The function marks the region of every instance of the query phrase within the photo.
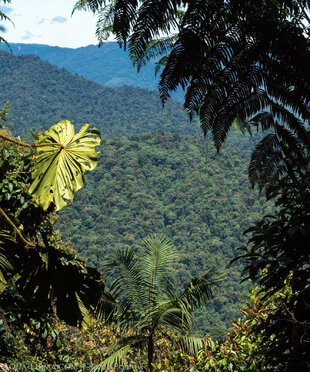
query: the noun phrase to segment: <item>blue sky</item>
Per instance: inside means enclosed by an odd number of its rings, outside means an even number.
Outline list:
[[[21,43],[36,43],[57,46],[75,48],[97,43],[95,35],[96,23],[96,18],[90,13],[80,11],[71,16],[72,8],[77,0],[12,0],[10,4],[0,5],[0,10],[4,11],[12,20],[15,26],[7,22],[4,24],[7,30],[3,37],[10,42]]]

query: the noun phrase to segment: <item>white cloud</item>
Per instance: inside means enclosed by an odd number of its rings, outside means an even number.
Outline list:
[[[6,38],[9,42],[21,43],[25,42],[30,43],[48,44],[48,45],[74,48],[84,46],[91,44],[97,44],[97,40],[95,35],[97,18],[90,12],[78,11],[71,17],[72,9],[77,0],[55,0],[51,1],[33,0],[13,0],[11,5],[14,11],[9,14],[15,26],[6,21],[5,26],[7,29]],[[31,34],[26,34],[27,30]]]
[[[52,23],[56,23],[54,22],[60,23],[64,23],[68,20],[66,19],[68,18],[60,16],[56,16],[52,19]]]
[[[34,36],[31,32],[27,31],[26,32],[26,33],[23,37],[22,35],[22,40],[28,40],[34,37],[35,35]]]

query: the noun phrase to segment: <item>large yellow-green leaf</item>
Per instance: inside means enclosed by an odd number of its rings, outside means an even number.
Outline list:
[[[97,153],[94,148],[100,144],[100,134],[97,128],[87,130],[90,124],[85,124],[77,134],[74,133],[74,126],[70,121],[64,120],[53,126],[48,130],[39,138],[37,150],[33,158],[34,164],[32,168],[32,172],[33,182],[29,189],[29,193],[33,195],[34,199],[46,210],[52,201],[56,206],[56,210],[59,210],[66,206],[68,201],[72,201],[74,196],[74,192],[80,189],[84,183],[84,174],[86,170],[91,170],[95,168],[97,164]]]
[[[5,237],[9,236],[5,233],[7,232],[0,231],[0,294],[3,292],[6,287],[7,282],[4,273],[13,269],[13,267],[8,258],[6,254],[5,246],[2,240],[1,241],[1,237]]]

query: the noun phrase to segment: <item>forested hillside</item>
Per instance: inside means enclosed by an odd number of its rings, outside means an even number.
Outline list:
[[[154,75],[154,70],[155,64],[149,64],[143,68],[139,74],[133,66],[128,57],[128,53],[121,50],[116,42],[105,42],[99,49],[96,45],[91,45],[74,49],[72,48],[64,48],[38,44],[30,44],[10,43],[10,47],[15,55],[25,55],[30,54],[39,56],[41,59],[62,68],[63,67],[72,73],[76,73],[89,79],[106,86],[115,87],[126,85],[133,86],[138,86],[154,90],[157,90],[157,81]],[[0,47],[7,51],[10,49],[3,43]]]
[[[211,372],[242,371],[251,372],[276,371],[291,372],[310,371],[310,134],[309,125],[310,1],[168,1],[78,0],[72,10],[92,12],[97,18],[96,35],[100,43],[112,37],[127,51],[123,56],[114,43],[105,44],[102,50],[92,46],[75,50],[37,46],[13,45],[16,53],[35,53],[59,65],[53,66],[34,55],[17,56],[0,50],[0,247],[0,371],[100,371],[105,370]],[[0,0],[0,43],[6,42],[6,22],[27,15],[27,24],[60,27],[67,19],[63,8],[54,19],[45,4],[40,15],[33,18],[11,0]],[[153,70],[155,61],[160,77],[158,84],[161,102],[168,101],[164,112],[157,94],[135,85],[130,64],[125,55],[139,67],[152,61],[147,70],[145,85],[154,89]],[[186,97],[183,107],[170,99],[170,93],[182,86]],[[78,34],[71,25],[64,34],[78,43]],[[19,41],[46,36],[32,34],[30,27]],[[97,82],[86,80],[86,69]],[[84,16],[78,24],[85,32]],[[185,112],[194,120],[191,126]],[[27,3],[27,11],[36,8]],[[8,31],[8,40],[15,36]]]
[[[88,174],[86,187],[77,195],[75,204],[65,211],[59,223],[65,238],[71,238],[75,249],[100,269],[115,247],[133,245],[140,239],[153,232],[164,232],[170,237],[180,253],[180,262],[175,264],[175,281],[180,287],[191,278],[213,266],[219,267],[224,276],[224,282],[211,306],[198,317],[196,330],[202,334],[209,330],[214,334],[220,334],[238,312],[244,287],[240,285],[241,266],[230,266],[229,261],[236,255],[236,250],[243,242],[242,232],[255,220],[265,214],[263,199],[257,200],[257,194],[250,193],[247,172],[248,157],[253,147],[252,140],[233,135],[221,153],[217,155],[210,143],[208,152],[202,136],[191,139],[181,136],[185,134],[201,134],[200,130],[195,123],[190,124],[180,103],[169,101],[164,111],[156,93],[145,89],[128,87],[116,88],[107,88],[44,62],[35,56],[16,56],[5,54],[0,63],[3,73],[0,79],[1,92],[0,97],[1,104],[9,100],[11,106],[8,116],[8,122],[14,133],[23,134],[30,130],[35,132],[65,118],[77,124],[89,122],[98,127],[104,139],[98,169],[92,174]],[[108,137],[112,135],[132,137]]]
[[[180,288],[193,276],[201,275],[208,268],[217,267],[223,275],[223,282],[220,286],[212,303],[197,316],[195,331],[204,334],[208,331],[218,336],[227,327],[238,312],[245,298],[242,294],[246,287],[240,284],[241,264],[230,265],[230,260],[237,254],[237,249],[244,240],[242,234],[245,229],[270,210],[263,198],[258,198],[258,194],[250,190],[247,174],[248,159],[252,147],[250,139],[232,135],[226,146],[220,154],[216,154],[212,146],[207,152],[206,143],[200,138],[185,138],[178,135],[160,132],[156,135],[149,133],[124,138],[113,137],[104,141],[101,147],[101,155],[96,171],[87,175],[86,186],[78,193],[72,206],[63,211],[59,224],[65,238],[71,238],[73,245],[81,255],[104,272],[103,266],[115,248],[134,245],[149,233],[165,233],[177,248],[180,256],[180,261],[175,263],[172,277]]]
[[[23,134],[28,131],[36,131],[44,129],[57,122],[64,119],[70,120],[75,124],[90,123],[100,129],[102,135],[127,135],[149,131],[163,130],[183,134],[201,133],[194,124],[190,125],[188,118],[184,112],[182,105],[172,100],[168,102],[163,110],[157,93],[146,89],[129,87],[113,88],[108,88],[79,76],[73,75],[64,69],[55,67],[35,56],[16,56],[3,52],[0,62],[1,75],[0,80],[0,106],[9,101],[11,105],[8,122],[14,134]]]

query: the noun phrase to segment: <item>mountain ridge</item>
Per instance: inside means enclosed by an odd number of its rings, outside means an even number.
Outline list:
[[[182,105],[172,100],[168,101],[163,110],[158,93],[139,87],[131,87],[127,86],[114,88],[103,86],[78,75],[74,75],[63,68],[58,68],[34,55],[16,56],[3,51],[0,66],[2,73],[0,77],[0,103],[2,107],[8,100],[12,107],[7,117],[14,134],[22,135],[27,131],[44,130],[60,120],[67,119],[78,125],[91,122],[95,126],[105,135],[127,135],[150,131],[154,132],[160,130],[190,135],[201,133],[200,129],[193,124],[189,124],[189,120],[183,109]]]
[[[155,63],[151,62],[147,64],[137,73],[130,60],[127,51],[122,50],[116,42],[104,42],[100,48],[96,45],[92,45],[76,48],[69,48],[65,47],[51,46],[44,44],[34,44],[10,43],[10,47],[13,53],[17,55],[26,55],[31,54],[39,56],[42,59],[61,68],[64,67],[70,72],[79,74],[79,75],[103,85],[110,87],[117,87],[125,85],[145,88],[157,91],[159,77],[155,75]],[[171,96],[180,102],[184,102],[184,94],[181,88],[176,92],[172,92]],[[9,52],[9,47],[4,44],[0,44],[0,48]]]

